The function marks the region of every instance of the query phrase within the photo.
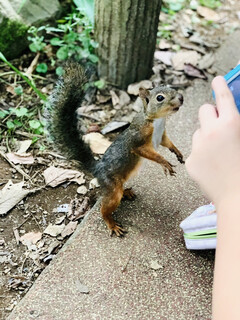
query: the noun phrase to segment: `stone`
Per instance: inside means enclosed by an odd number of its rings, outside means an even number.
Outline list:
[[[0,0],[0,28],[1,32],[0,37],[0,51],[4,54],[7,59],[12,59],[16,57],[26,48],[28,44],[27,37],[27,31],[29,26],[33,25],[37,26],[41,24],[45,24],[49,20],[56,16],[60,9],[60,5],[58,0],[46,1],[48,0],[29,0],[25,1],[21,0]]]

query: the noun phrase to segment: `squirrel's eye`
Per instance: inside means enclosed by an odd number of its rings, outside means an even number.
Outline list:
[[[156,98],[158,102],[160,102],[164,100],[166,98],[164,96],[160,95],[159,94]]]

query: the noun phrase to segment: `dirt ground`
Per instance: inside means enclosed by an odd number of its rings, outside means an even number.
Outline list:
[[[54,188],[49,187],[33,194],[28,196],[23,200],[12,210],[6,216],[1,216],[0,235],[0,319],[4,319],[18,301],[22,298],[34,281],[53,258],[66,241],[68,237],[62,238],[61,236],[53,237],[49,235],[42,235],[42,245],[35,252],[37,256],[29,256],[30,252],[27,247],[22,244],[17,242],[16,236],[14,234],[14,229],[17,229],[19,236],[32,232],[38,232],[43,233],[44,229],[51,223],[54,224],[57,219],[63,217],[64,221],[68,221],[64,213],[60,213],[56,212],[55,208],[62,204],[67,204],[76,197],[78,185],[72,182],[69,186],[61,186]],[[0,180],[2,184],[10,179],[15,183],[22,180],[19,174],[16,174],[14,169],[5,161],[0,158]],[[91,202],[89,206],[94,205],[95,199],[94,192],[90,194]],[[52,251],[49,251],[50,246]]]

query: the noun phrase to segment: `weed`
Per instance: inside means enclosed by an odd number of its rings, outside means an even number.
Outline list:
[[[9,108],[9,110],[0,110],[0,117],[1,121],[0,128],[1,126],[0,136],[2,140],[3,135],[8,138],[13,138],[14,134],[15,134],[16,130],[20,129],[33,135],[33,142],[36,142],[39,138],[44,132],[44,125],[46,124],[38,119],[38,111],[35,107],[31,110],[24,107],[18,108]]]
[[[10,63],[0,51],[0,60],[2,60],[4,62],[12,69],[21,77],[26,81],[28,85],[32,88],[43,101],[46,101],[47,99],[45,95],[41,93],[42,92],[38,90],[33,82],[34,81],[29,80],[25,75]]]
[[[94,63],[98,62],[98,58],[94,53],[94,51],[97,47],[97,43],[92,38],[93,26],[87,16],[77,11],[75,11],[59,21],[57,27],[45,26],[38,28],[32,26],[28,31],[30,35],[27,39],[31,42],[29,46],[30,50],[34,52],[45,52],[50,59],[51,65],[56,65],[56,73],[59,75],[63,74],[61,66],[57,66],[62,61],[73,58],[79,61],[82,60],[86,60]],[[46,62],[38,65],[36,71],[42,73],[46,73],[48,69]],[[49,46],[51,47],[50,51],[51,53],[49,56]]]
[[[222,5],[221,1],[217,0],[199,0],[200,4],[203,6],[210,7],[208,8],[215,9],[221,6]]]

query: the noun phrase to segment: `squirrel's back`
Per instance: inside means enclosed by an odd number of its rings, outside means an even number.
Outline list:
[[[69,158],[81,162],[85,169],[91,172],[94,170],[95,162],[93,154],[88,144],[83,141],[78,129],[78,121],[76,113],[77,108],[80,107],[84,94],[83,87],[87,81],[84,69],[77,63],[71,61],[66,63],[64,70],[64,75],[59,79],[55,88],[50,98],[50,105],[46,113],[47,123],[47,129],[52,139],[59,151]]]

